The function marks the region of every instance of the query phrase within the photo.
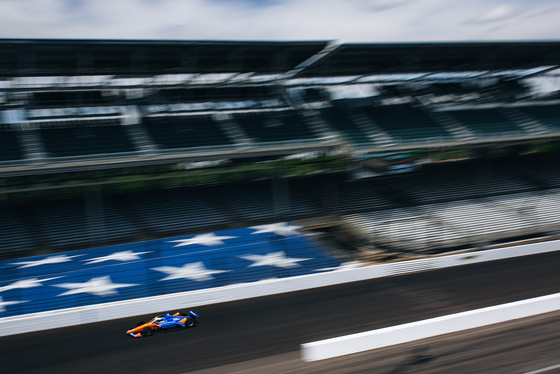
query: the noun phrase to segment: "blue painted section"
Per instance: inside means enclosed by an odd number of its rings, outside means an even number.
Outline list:
[[[340,265],[340,261],[326,255],[309,236],[302,235],[298,230],[284,231],[282,236],[274,232],[262,232],[262,227],[229,230],[199,235],[193,235],[33,257],[0,262],[0,317],[102,303],[209,288],[273,278],[281,278],[319,272]],[[290,228],[289,223],[280,224]]]

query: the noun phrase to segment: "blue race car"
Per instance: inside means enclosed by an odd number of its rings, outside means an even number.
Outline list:
[[[172,315],[168,313],[154,317],[150,322],[146,323],[142,321],[137,324],[137,326],[127,331],[126,333],[135,338],[151,336],[156,331],[164,332],[181,328],[193,327],[198,321],[198,315],[192,311],[187,314],[183,314],[179,312]]]

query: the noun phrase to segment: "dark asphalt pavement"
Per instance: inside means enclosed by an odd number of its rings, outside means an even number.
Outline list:
[[[209,305],[194,309],[201,317],[201,324],[194,328],[138,339],[127,336],[124,332],[139,320],[146,320],[153,316],[140,316],[60,329],[43,331],[0,338],[2,373],[181,373],[296,352],[302,343],[414,321],[462,311],[560,292],[560,252],[545,254],[373,280],[221,304]]]

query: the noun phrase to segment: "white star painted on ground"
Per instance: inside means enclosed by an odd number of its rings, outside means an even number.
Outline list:
[[[31,288],[40,286],[44,285],[41,283],[51,280],[60,278],[62,277],[53,277],[49,278],[41,279],[33,278],[22,280],[17,281],[5,286],[1,287],[0,288],[0,292],[4,292],[9,290],[16,289]]]
[[[24,261],[20,262],[12,263],[12,265],[23,265],[18,268],[25,268],[38,266],[42,265],[62,263],[67,262],[71,262],[73,257],[83,256],[81,255],[68,256],[66,255],[57,255],[51,256],[40,260],[28,261]]]
[[[310,258],[293,258],[287,257],[284,251],[278,252],[273,252],[263,255],[244,255],[239,257],[249,261],[254,262],[248,267],[265,266],[271,266],[283,268],[290,268],[300,266],[297,262],[303,261],[310,260]]]
[[[149,251],[145,252],[135,252],[128,250],[129,251],[116,252],[105,256],[101,256],[96,258],[85,260],[86,264],[90,264],[102,262],[107,261],[121,261],[123,262],[136,260],[140,260],[141,258],[139,255],[147,253],[151,253]]]
[[[119,288],[135,286],[138,284],[122,284],[112,283],[111,278],[108,276],[99,277],[93,278],[86,282],[80,283],[66,283],[55,285],[56,287],[65,288],[69,290],[56,296],[61,296],[82,293],[89,293],[98,296],[106,296],[115,294],[119,293],[115,290]]]
[[[283,236],[298,235],[297,228],[298,230],[299,226],[291,225],[285,222],[270,224],[256,226],[250,227],[253,229],[258,230],[250,234],[268,233],[268,232]]]
[[[196,281],[205,281],[214,279],[213,274],[217,274],[227,272],[230,270],[215,270],[207,269],[204,265],[202,261],[194,263],[188,263],[180,267],[164,266],[153,268],[151,269],[168,274],[170,274],[166,277],[161,279],[160,281],[176,279],[186,279]]]
[[[19,303],[29,302],[27,301],[3,301],[2,297],[0,297],[0,312],[2,312],[6,311],[6,310],[5,306],[10,305],[21,304]]]
[[[205,234],[201,234],[188,239],[173,240],[169,242],[175,242],[180,243],[173,247],[187,246],[186,245],[198,244],[208,246],[213,246],[217,245],[224,244],[223,240],[231,239],[233,238],[238,238],[234,236],[217,236],[213,233],[209,233]]]

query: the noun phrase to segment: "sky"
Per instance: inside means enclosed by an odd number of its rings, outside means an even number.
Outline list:
[[[391,42],[517,40],[560,40],[560,2],[556,0],[0,0],[0,38],[136,39],[203,40],[243,40],[291,41],[332,40],[343,42]]]

